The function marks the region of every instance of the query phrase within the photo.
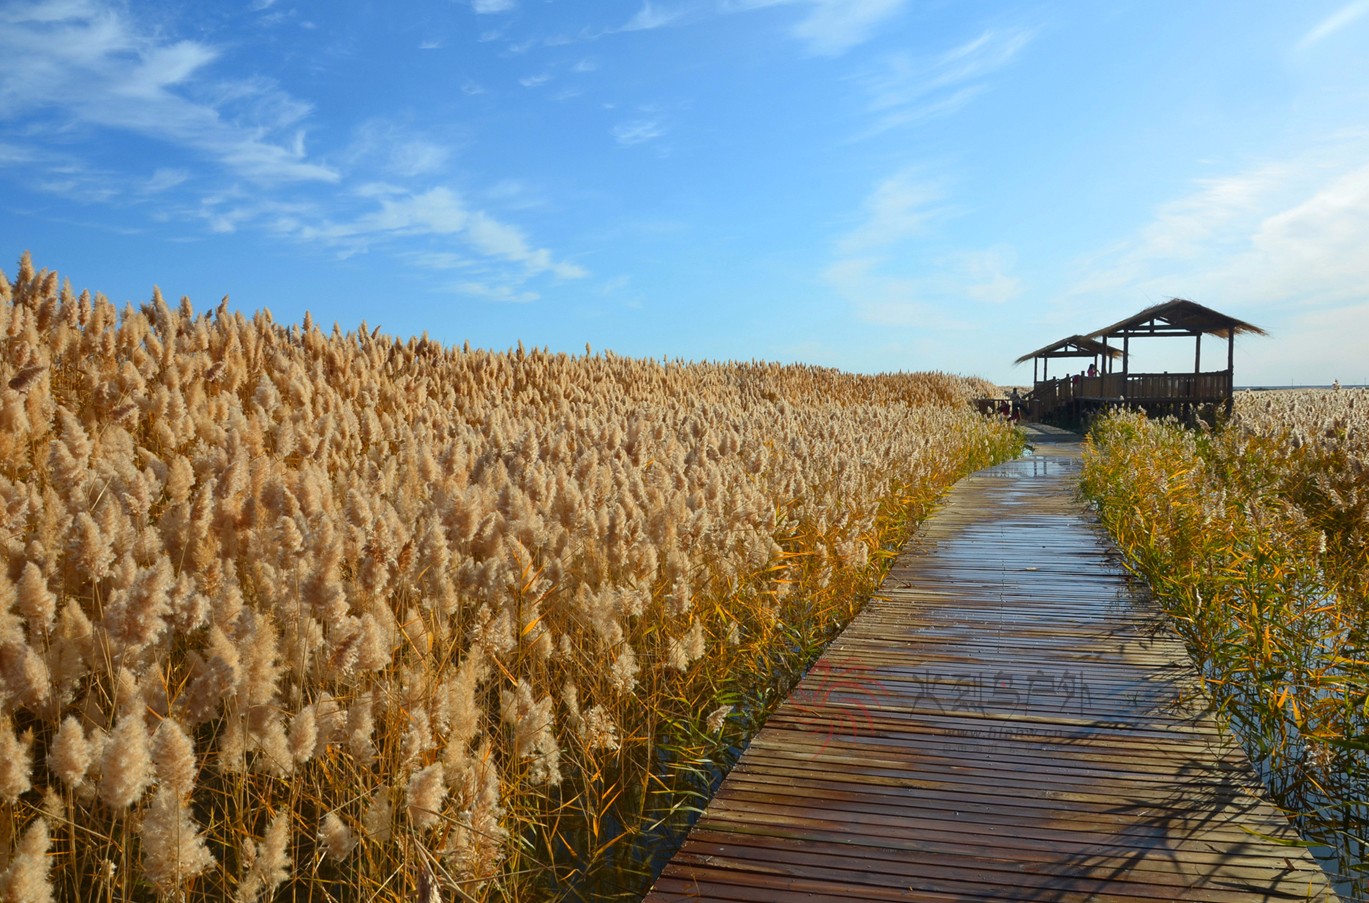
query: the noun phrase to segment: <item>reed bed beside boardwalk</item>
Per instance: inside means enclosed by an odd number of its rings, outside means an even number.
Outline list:
[[[445,900],[548,899],[640,893],[654,853],[744,731],[878,583],[889,558],[937,496],[962,474],[1017,452],[1019,436],[969,408],[984,384],[943,374],[855,376],[820,368],[763,364],[685,364],[518,349],[504,354],[301,324],[153,300],[120,310],[100,295],[76,294],[24,258],[12,283],[0,275],[0,900],[416,900],[435,887]]]
[[[1132,413],[1116,412],[1095,423],[1085,454],[1084,488],[1136,571],[1147,580],[1176,622],[1218,703],[1265,777],[1276,800],[1297,817],[1301,829],[1340,876],[1342,889],[1358,900],[1369,895],[1369,747],[1369,600],[1369,391],[1241,394],[1231,421],[1215,431],[1194,431]]]

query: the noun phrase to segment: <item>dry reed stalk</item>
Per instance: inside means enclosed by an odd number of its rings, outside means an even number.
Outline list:
[[[320,899],[406,899],[422,875],[464,899],[499,899],[570,886],[604,870],[631,870],[618,855],[665,809],[689,800],[661,764],[704,758],[744,722],[742,696],[759,698],[795,660],[779,650],[821,642],[877,577],[887,543],[960,474],[1016,450],[1019,440],[1006,425],[976,416],[965,402],[985,385],[945,374],[852,375],[804,365],[671,363],[521,349],[499,353],[320,327],[218,309],[204,315],[160,297],[119,310],[101,295],[76,294],[24,257],[12,282],[0,273],[0,695],[3,813],[19,838],[54,796],[67,811],[51,824],[51,884],[66,898],[262,899],[289,891]],[[37,834],[12,843],[17,858],[39,847]]]

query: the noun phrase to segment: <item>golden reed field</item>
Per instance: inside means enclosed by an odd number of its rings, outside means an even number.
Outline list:
[[[1095,423],[1085,455],[1085,489],[1136,571],[1146,579],[1175,620],[1211,691],[1281,806],[1297,816],[1303,835],[1315,841],[1349,899],[1369,899],[1369,598],[1369,389],[1238,392],[1233,417],[1217,431],[1191,431],[1172,421],[1149,421],[1137,414],[1115,413]]]
[[[287,900],[542,899],[634,892],[672,824],[708,786],[718,761],[879,581],[883,565],[943,489],[964,473],[1016,452],[1021,439],[965,403],[986,386],[942,373],[861,377],[800,365],[671,363],[523,350],[497,353],[301,324],[153,300],[121,309],[35,270],[25,256],[12,280],[0,273],[0,900]]]

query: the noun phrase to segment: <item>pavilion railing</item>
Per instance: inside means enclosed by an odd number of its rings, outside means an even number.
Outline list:
[[[1111,373],[1092,377],[1074,376],[1037,382],[1033,388],[1034,414],[1044,415],[1076,399],[1085,400],[1141,403],[1182,402],[1204,403],[1225,401],[1232,395],[1232,375],[1229,370],[1203,373],[1163,373],[1159,374],[1137,373]]]

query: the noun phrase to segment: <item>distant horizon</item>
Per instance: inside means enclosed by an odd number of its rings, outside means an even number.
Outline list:
[[[466,345],[471,350],[497,354],[514,352],[519,349],[577,357],[607,353],[618,357],[676,365],[711,364],[757,364],[829,368],[856,375],[874,376],[935,372],[970,379],[983,379],[1003,389],[1031,388],[1032,380],[998,382],[973,372],[928,368],[870,371],[847,370],[838,366],[799,360],[790,361],[762,358],[686,358],[663,355],[636,355],[623,353],[611,348],[555,349],[545,345],[530,345],[519,340],[506,347],[481,346],[470,343],[443,341],[428,334],[428,338],[450,349],[459,349]],[[312,317],[315,327],[328,334],[336,327],[344,333],[373,332],[400,343],[422,337],[427,331],[409,335],[388,332],[382,323],[363,319],[349,328],[336,321],[323,323],[306,308],[297,319],[284,320],[268,308],[249,310],[238,308],[230,303],[228,309],[249,318],[263,310],[269,313],[274,323],[283,327],[302,326],[305,315]],[[1307,389],[1334,389],[1333,383],[1301,383],[1294,381],[1286,384],[1274,383],[1234,384],[1233,391],[1267,391]],[[136,309],[152,300],[152,289],[146,299],[117,301],[95,288],[72,285],[73,292],[90,291],[92,295],[102,294],[122,312],[127,305]],[[1361,383],[1341,381],[1339,387],[1343,389],[1369,389],[1369,375]],[[217,308],[218,304],[202,306],[189,299],[195,314],[200,315]],[[11,267],[0,264],[0,270],[12,284],[17,266]],[[1192,372],[1181,365],[1173,370],[1146,370],[1143,372]],[[34,259],[35,270],[53,270]],[[163,295],[167,303],[179,303],[181,299]],[[1080,371],[1066,370],[1064,375],[1071,376]],[[61,271],[57,271],[62,281],[69,281]],[[1170,342],[1187,342],[1183,339],[1170,338]]]
[[[243,312],[267,308],[282,320],[381,324],[388,333],[494,349],[524,344],[573,354],[587,343],[628,357],[806,363],[855,373],[941,371],[1012,384],[1018,355],[1062,337],[1099,328],[1170,297],[1185,297],[1265,328],[1271,336],[1237,339],[1236,374],[1258,385],[1325,384],[1363,367],[1345,335],[1369,335],[1369,132],[1362,115],[1369,84],[1369,0],[1223,6],[1180,3],[928,5],[899,0],[618,0],[586,7],[515,0],[420,0],[403,11],[300,0],[255,0],[233,7],[127,4],[104,0],[27,0],[0,4],[0,264],[9,273],[21,253],[123,306],[162,292],[207,310],[226,295]],[[1140,345],[1138,368],[1180,370],[1185,353]]]

